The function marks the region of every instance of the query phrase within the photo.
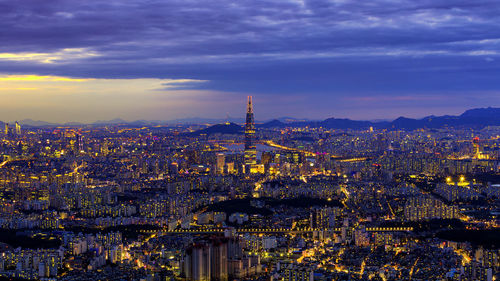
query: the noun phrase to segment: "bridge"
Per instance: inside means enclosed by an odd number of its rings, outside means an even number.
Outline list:
[[[34,159],[30,157],[23,157],[21,158],[14,158],[6,160],[0,163],[0,168],[4,167],[7,164],[13,162],[22,161],[26,161]]]
[[[155,233],[160,233],[165,235],[174,234],[221,234],[227,231],[233,231],[239,234],[247,233],[252,234],[302,234],[326,231],[335,232],[339,233],[343,230],[340,228],[299,228],[295,229],[283,228],[243,228],[239,229],[217,228],[193,229],[181,229],[169,230],[165,228],[162,230],[140,230],[141,233],[146,233],[150,234]],[[368,232],[408,232],[413,231],[413,227],[367,227],[365,230]]]
[[[283,150],[291,151],[295,151],[303,153],[307,156],[316,156],[318,153],[313,152],[296,148],[290,147],[285,146],[274,143],[272,140],[263,140],[259,142],[265,145]],[[337,158],[340,156],[330,155],[329,153],[325,153],[323,154],[328,155],[333,158]]]

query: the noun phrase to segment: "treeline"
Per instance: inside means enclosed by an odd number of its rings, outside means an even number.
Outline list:
[[[46,249],[50,249],[57,248],[61,245],[61,241],[58,237],[50,235],[41,234],[31,234],[27,232],[12,230],[0,229],[0,242],[7,244],[15,248],[19,247],[33,249],[40,249],[38,248]]]

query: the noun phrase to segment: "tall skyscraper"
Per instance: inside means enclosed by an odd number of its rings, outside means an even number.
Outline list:
[[[21,135],[21,126],[16,120],[15,125],[16,136],[17,135]]]
[[[77,144],[78,152],[80,152],[84,150],[84,146],[83,137],[81,134],[78,134],[77,137]]]
[[[8,123],[3,124],[6,125],[4,127],[4,131],[5,135],[8,135],[9,133],[9,127]]]
[[[252,96],[248,96],[248,100],[246,117],[245,130],[245,145],[244,150],[245,172],[250,174],[252,167],[256,166],[256,159],[257,159],[256,155],[257,153],[255,141],[255,127],[253,110],[252,101]]]
[[[222,174],[224,173],[225,159],[225,155],[221,153],[220,153],[216,155],[216,172],[220,174]]]

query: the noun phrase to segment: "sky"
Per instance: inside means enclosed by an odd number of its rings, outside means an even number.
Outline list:
[[[49,1],[31,0],[16,1],[0,0],[0,120],[8,121],[30,119],[54,122],[89,122],[119,118],[127,120],[167,120],[190,117],[223,118],[227,117],[244,118],[246,97],[253,95],[256,120],[264,120],[285,116],[314,119],[334,117],[367,120],[452,114],[457,115],[470,108],[500,106],[500,1],[421,0],[417,1],[387,0],[354,1],[344,0],[209,0],[107,0],[103,1],[53,0]]]

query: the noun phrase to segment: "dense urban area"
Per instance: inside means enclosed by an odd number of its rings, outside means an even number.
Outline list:
[[[135,126],[121,123],[83,126],[22,126],[18,123],[4,124],[0,140],[0,276],[6,280],[396,280],[499,280],[500,130],[499,126],[420,128],[410,130],[390,128],[334,129],[315,126],[293,126],[286,122],[275,121],[255,124],[252,103],[249,97],[245,124],[177,124],[150,126]]]

